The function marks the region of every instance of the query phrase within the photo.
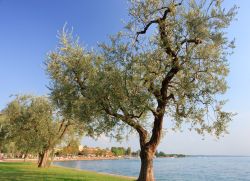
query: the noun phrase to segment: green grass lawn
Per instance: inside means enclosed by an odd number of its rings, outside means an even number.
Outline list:
[[[22,162],[12,162],[14,163],[8,162],[10,163],[4,162],[0,162],[0,181],[15,181],[13,180],[22,181],[42,181],[67,180],[74,181],[78,180],[87,181],[131,181],[134,179],[131,179],[123,177],[107,175],[99,173],[87,171],[82,171],[73,169],[69,169],[60,167],[52,166],[49,168],[37,168],[37,167],[34,163]]]

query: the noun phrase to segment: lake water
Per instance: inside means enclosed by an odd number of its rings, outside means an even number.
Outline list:
[[[250,181],[250,157],[187,157],[183,158],[160,158],[154,160],[154,164],[155,176],[157,181]],[[86,161],[74,161],[58,162],[54,162],[54,166],[55,165],[86,170],[90,170],[100,172],[104,172],[114,174],[129,176],[133,176],[137,177],[139,173],[140,163],[140,159],[133,159],[131,160],[108,160]]]

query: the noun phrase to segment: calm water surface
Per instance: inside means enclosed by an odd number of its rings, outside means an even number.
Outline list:
[[[165,158],[155,159],[154,163],[154,167],[156,180],[165,181],[250,181],[250,157],[186,157],[184,158]],[[140,163],[140,159],[135,159],[131,160],[108,160],[86,161],[74,161],[58,162],[54,162],[54,165],[56,165],[73,168],[96,171],[129,176],[133,176],[137,177],[139,173]]]

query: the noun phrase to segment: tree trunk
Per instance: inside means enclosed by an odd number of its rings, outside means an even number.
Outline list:
[[[139,177],[137,180],[138,181],[155,181],[154,177],[153,164],[153,159],[155,151],[151,148],[142,148],[140,153],[141,163],[141,167]]]
[[[26,152],[23,158],[24,160],[24,162],[26,162],[26,159],[28,155]]]
[[[39,168],[44,168],[49,166],[49,162],[48,164],[50,154],[51,152],[51,150],[45,150],[44,152],[40,153],[39,152],[38,165]]]
[[[164,114],[163,110],[161,114],[159,114],[155,115],[154,122],[153,130],[152,131],[152,135],[149,141],[147,141],[147,135],[146,131],[142,131],[138,130],[138,131],[140,138],[140,142],[141,150],[140,154],[141,162],[141,168],[138,180],[136,181],[155,181],[154,177],[153,164],[153,160],[156,150],[156,149],[160,142],[162,131],[162,125]]]

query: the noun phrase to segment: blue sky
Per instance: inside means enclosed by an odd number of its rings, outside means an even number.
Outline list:
[[[0,110],[10,101],[10,94],[26,93],[30,93],[38,95],[43,95],[49,93],[46,87],[48,80],[44,72],[44,67],[43,62],[46,58],[46,54],[57,46],[57,31],[61,29],[66,21],[69,26],[73,26],[76,34],[80,36],[81,42],[89,47],[94,47],[98,41],[107,41],[108,35],[112,34],[120,30],[123,26],[121,19],[126,19],[127,1],[125,0],[65,0],[0,0]],[[233,22],[232,26],[228,30],[229,36],[236,38],[236,47],[234,55],[229,57],[231,70],[228,80],[230,88],[225,97],[229,99],[226,109],[238,113],[234,120],[230,125],[230,134],[218,140],[210,136],[206,136],[204,141],[200,135],[187,131],[175,133],[168,131],[158,149],[166,152],[192,154],[215,154],[238,155],[250,155],[250,69],[249,53],[250,51],[250,23],[249,19],[250,15],[249,9],[250,5],[250,1],[242,0],[232,0],[226,2],[225,6],[229,8],[232,4],[236,4],[240,7],[238,17],[238,21]],[[82,143],[91,146],[97,146],[106,147],[120,144],[112,141],[105,137],[101,137],[98,142],[88,138],[83,139]],[[131,136],[131,139],[122,143],[135,149],[139,149],[138,140]],[[166,126],[169,120],[166,120]]]

